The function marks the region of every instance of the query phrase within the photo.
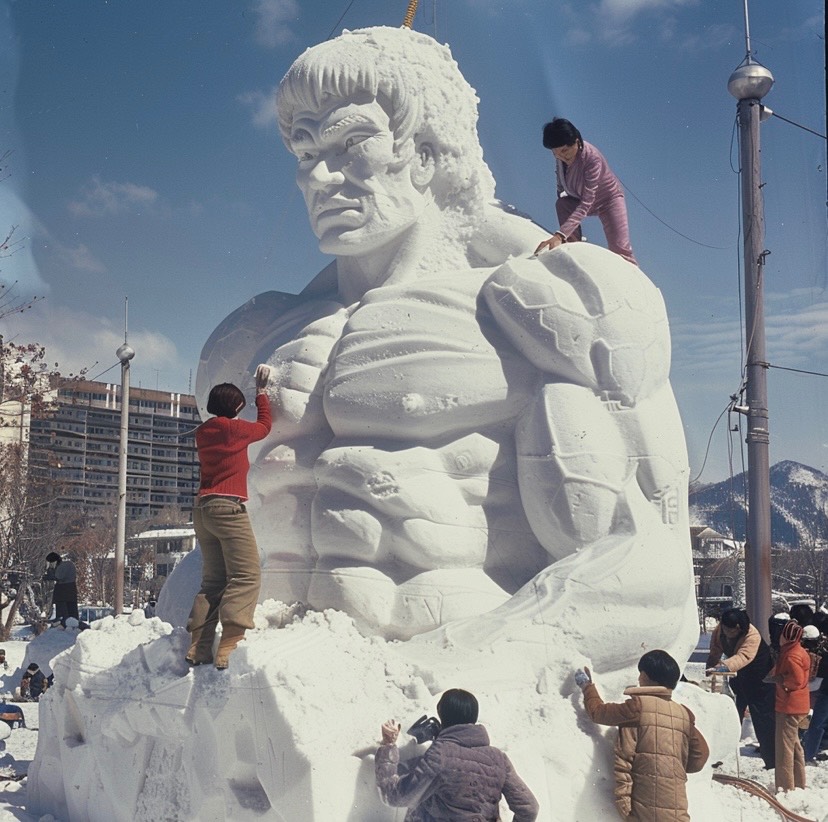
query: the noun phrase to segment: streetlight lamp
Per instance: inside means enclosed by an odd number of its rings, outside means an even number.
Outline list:
[[[136,354],[126,341],[117,349],[116,354],[121,364],[121,407],[120,430],[119,464],[118,501],[115,559],[115,589],[114,608],[116,616],[123,612],[125,549],[126,511],[126,494],[129,406],[129,377],[130,361]]]

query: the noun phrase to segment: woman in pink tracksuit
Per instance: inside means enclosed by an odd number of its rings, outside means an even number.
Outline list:
[[[637,266],[630,242],[626,204],[621,184],[598,149],[584,140],[572,123],[562,118],[556,118],[544,126],[543,145],[552,151],[556,159],[557,192],[556,209],[561,228],[548,239],[540,244],[534,253],[554,249],[563,243],[581,240],[581,221],[588,216],[598,216],[602,223],[609,249]]]

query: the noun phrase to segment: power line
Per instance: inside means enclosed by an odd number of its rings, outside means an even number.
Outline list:
[[[763,363],[768,368],[772,368],[780,370],[784,370],[798,373],[816,376],[828,377],[828,373],[819,372],[776,365],[769,363]]]
[[[763,110],[771,114],[771,116],[775,117],[783,121],[823,139],[824,140],[828,139],[826,136],[814,130],[786,118],[780,115],[768,108],[763,106]]]
[[[619,181],[627,192],[652,216],[663,225],[678,235],[697,245],[711,249],[718,250],[727,250],[732,246],[720,246],[710,245],[694,239],[671,226],[652,211],[649,207],[645,205],[635,193],[619,178]]]

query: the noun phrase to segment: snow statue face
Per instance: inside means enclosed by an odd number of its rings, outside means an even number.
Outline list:
[[[320,240],[320,248],[323,252],[347,256],[367,253],[392,241],[417,221],[431,196],[426,187],[433,173],[430,146],[424,145],[415,153],[414,141],[408,138],[397,148],[391,128],[390,116],[376,100],[365,103],[345,103],[339,101],[319,111],[298,112],[293,118],[289,141],[290,149],[298,159],[297,182],[304,196],[312,229]]]
[[[319,245],[335,259],[300,295],[263,293],[228,317],[204,347],[196,393],[224,380],[243,385],[260,361],[272,366],[273,432],[250,449],[250,510],[263,558],[262,598],[345,611],[364,632],[402,640],[443,630],[452,642],[476,646],[555,627],[581,647],[585,610],[604,614],[619,630],[591,643],[593,666],[616,670],[635,663],[646,639],[680,657],[694,642],[695,620],[686,497],[687,464],[682,429],[669,383],[670,343],[664,304],[658,291],[640,270],[606,250],[586,243],[570,244],[535,259],[531,254],[546,232],[494,202],[494,184],[477,138],[477,98],[444,45],[408,29],[371,28],[342,35],[306,50],[289,69],[278,88],[277,109],[281,137],[298,162],[297,177]],[[654,627],[651,607],[661,608]]]

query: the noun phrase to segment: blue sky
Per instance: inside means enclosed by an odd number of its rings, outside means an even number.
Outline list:
[[[280,141],[268,103],[282,75],[301,50],[345,28],[402,23],[406,0],[83,0],[0,0],[0,153],[11,151],[0,174],[0,229],[17,224],[17,252],[0,260],[0,279],[47,298],[29,312],[0,323],[4,335],[43,342],[64,371],[87,367],[90,376],[117,382],[115,350],[123,340],[124,296],[129,297],[129,339],[135,350],[133,385],[187,392],[203,342],[228,312],[263,290],[299,291],[324,264],[293,180],[295,163]],[[734,101],[726,82],[745,54],[742,0],[578,0],[421,0],[414,27],[450,44],[454,57],[481,99],[479,131],[487,160],[498,183],[498,196],[553,229],[554,163],[539,141],[542,124],[556,115],[568,117],[601,149],[627,187],[633,247],[643,269],[664,292],[673,333],[673,382],[687,433],[692,476],[699,474],[713,424],[741,382],[739,205]],[[775,117],[763,124],[761,133],[766,226],[768,360],[776,366],[828,373],[828,244],[826,226],[826,141]],[[788,120],[825,133],[824,4],[819,0],[751,0],[750,19],[753,53],[777,78],[764,103]],[[774,368],[769,373],[771,462],[792,458],[828,472],[828,379]],[[721,421],[701,481],[716,481],[741,468],[741,437]],[[586,222],[588,239],[604,244],[600,223]]]

